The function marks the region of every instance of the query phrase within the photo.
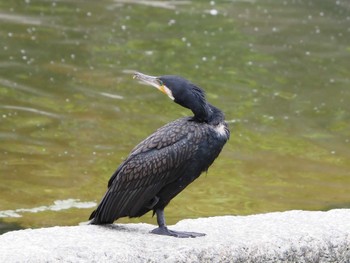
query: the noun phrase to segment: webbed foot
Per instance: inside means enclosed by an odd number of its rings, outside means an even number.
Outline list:
[[[162,226],[164,227],[159,227],[152,230],[151,233],[160,235],[164,235],[176,237],[181,238],[192,238],[199,237],[207,235],[203,233],[190,232],[186,232],[169,230],[166,226]]]

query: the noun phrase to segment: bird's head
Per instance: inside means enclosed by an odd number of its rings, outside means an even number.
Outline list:
[[[194,113],[194,117],[199,121],[207,121],[208,117],[208,111],[209,109],[205,97],[204,91],[189,81],[181,77],[172,75],[167,75],[158,77],[146,75],[138,72],[134,74],[134,78],[153,86],[168,96],[172,100],[180,105],[189,109]]]

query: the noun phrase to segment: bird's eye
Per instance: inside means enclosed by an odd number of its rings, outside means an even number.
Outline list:
[[[158,78],[158,82],[160,86],[163,86],[163,81],[159,79]]]

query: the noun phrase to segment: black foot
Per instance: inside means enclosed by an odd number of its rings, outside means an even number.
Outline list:
[[[160,235],[164,235],[176,237],[181,238],[192,238],[199,237],[207,235],[203,233],[189,232],[183,232],[170,230],[166,227],[159,227],[152,230],[151,233]]]

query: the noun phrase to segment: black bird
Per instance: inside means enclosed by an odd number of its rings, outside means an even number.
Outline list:
[[[184,107],[192,110],[194,116],[181,118],[163,126],[135,147],[127,158],[118,168],[108,182],[108,189],[96,210],[90,216],[90,224],[110,224],[122,217],[139,217],[151,210],[156,214],[159,227],[150,232],[156,234],[179,237],[194,237],[206,235],[201,233],[172,231],[167,228],[164,215],[164,209],[174,197],[198,177],[202,172],[207,170],[220,153],[230,134],[222,112],[207,102],[203,90],[182,77],[169,75],[158,77],[149,76],[141,73],[135,73],[134,78],[156,87],[175,102]]]

